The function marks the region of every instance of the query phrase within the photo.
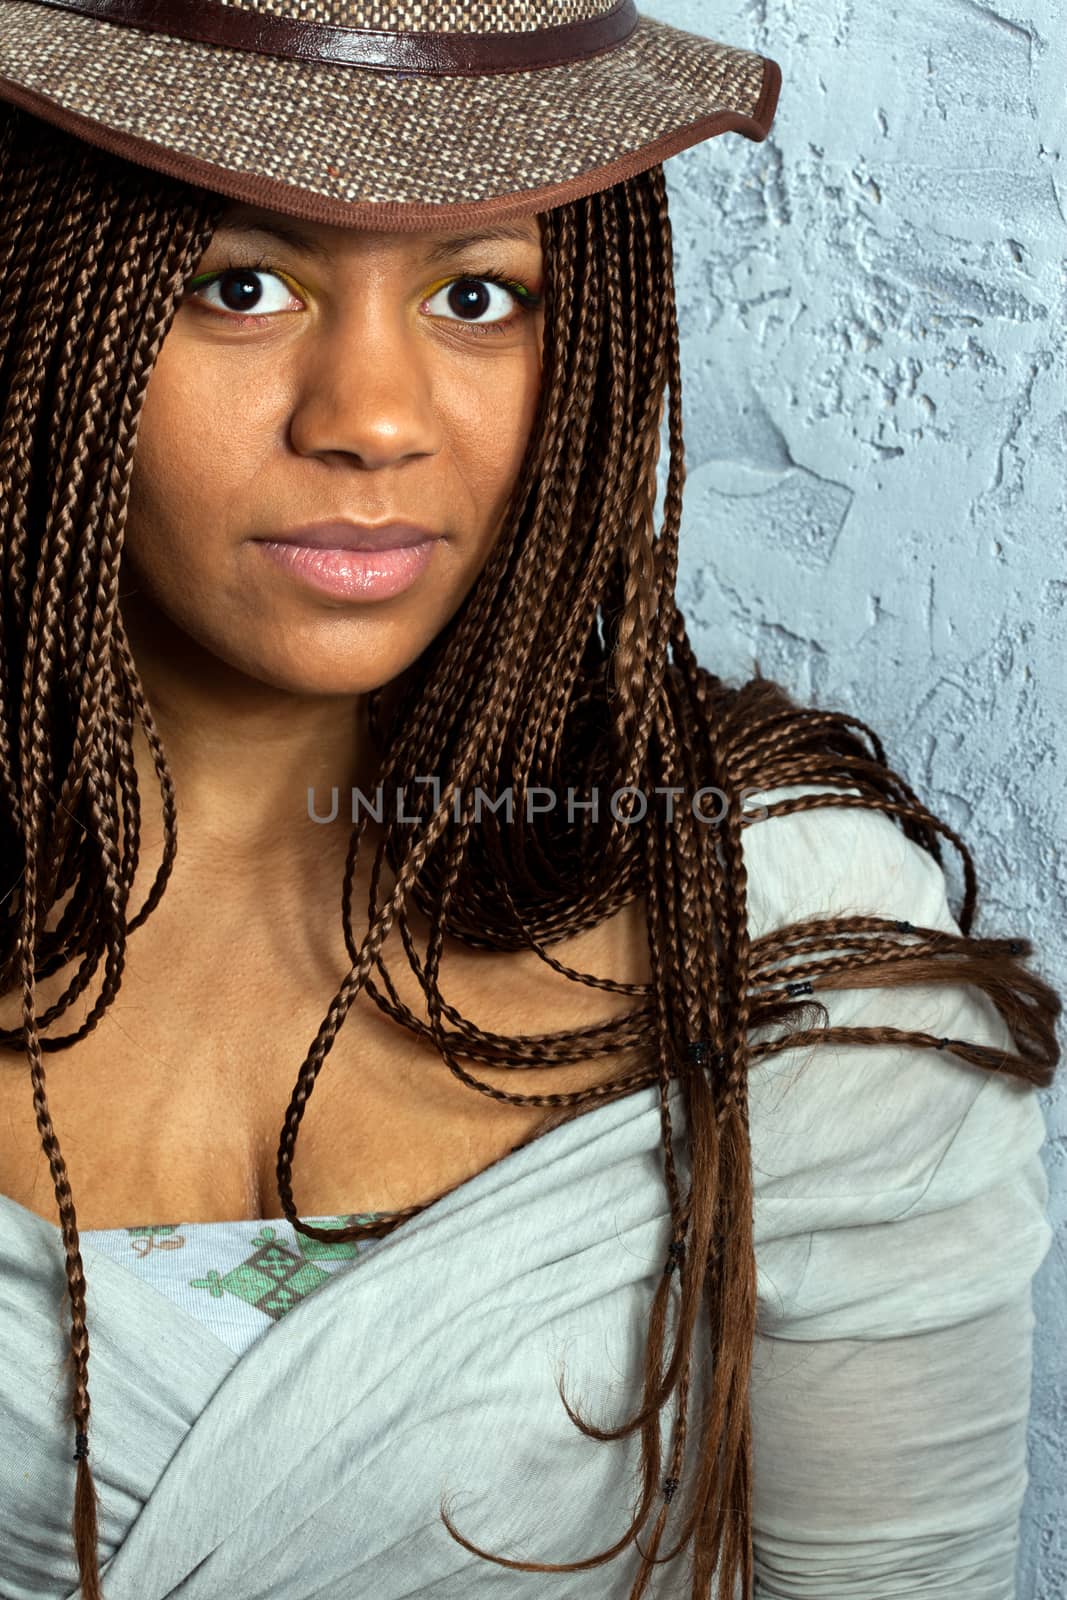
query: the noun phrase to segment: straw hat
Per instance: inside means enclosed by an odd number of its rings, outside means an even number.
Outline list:
[[[538,211],[611,185],[703,140],[731,130],[761,141],[770,130],[782,78],[777,64],[755,52],[700,37],[640,15],[631,0],[42,0],[0,0],[0,96],[112,153],[237,199],[325,223],[420,228],[439,222],[445,206],[452,222]]]

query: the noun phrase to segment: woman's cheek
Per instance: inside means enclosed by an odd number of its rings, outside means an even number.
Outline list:
[[[260,465],[264,394],[248,380],[235,388],[232,363],[220,371],[193,342],[172,337],[161,350],[145,397],[136,441],[127,522],[127,543],[138,549],[147,541],[172,547],[183,526],[221,532],[241,498],[242,486],[254,480]]]
[[[522,465],[537,412],[541,377],[540,349],[529,349],[514,363],[509,363],[468,398],[457,427],[470,433],[472,416],[477,417],[477,445],[484,492],[504,510]]]

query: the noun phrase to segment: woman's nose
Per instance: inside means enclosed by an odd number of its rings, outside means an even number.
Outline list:
[[[364,308],[341,319],[309,343],[290,420],[290,442],[301,456],[342,456],[370,470],[398,465],[405,461],[435,455],[442,446],[442,429],[435,409],[429,344],[397,311]]]

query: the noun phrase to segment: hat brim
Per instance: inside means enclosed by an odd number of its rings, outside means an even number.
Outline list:
[[[514,73],[473,76],[409,76],[224,49],[115,25],[27,0],[3,0],[0,12],[0,97],[116,155],[241,201],[323,223],[394,229],[423,229],[545,210],[623,180],[698,142],[732,130],[758,142],[767,137],[777,105],[782,73],[774,60],[643,17],[625,44],[577,63]]]

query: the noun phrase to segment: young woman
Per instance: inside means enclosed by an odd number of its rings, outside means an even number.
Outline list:
[[[1049,1245],[1037,1088],[1053,1081],[1058,997],[1027,968],[1027,942],[972,933],[978,887],[966,848],[893,770],[875,733],[844,713],[804,709],[770,680],[730,686],[695,661],[674,595],[683,476],[679,356],[663,157],[725,130],[766,137],[781,77],[773,61],[646,20],[615,0],[534,0],[506,5],[306,0],[5,0],[0,9],[3,300],[0,306],[0,828],[6,892],[0,913],[0,1409],[0,1597],[58,1600],[358,1600],[518,1592],[563,1596],[1010,1597],[1025,1464],[1032,1276]],[[946,901],[942,841],[962,851],[967,893],[956,915]],[[656,514],[663,415],[670,435],[666,495]]]

